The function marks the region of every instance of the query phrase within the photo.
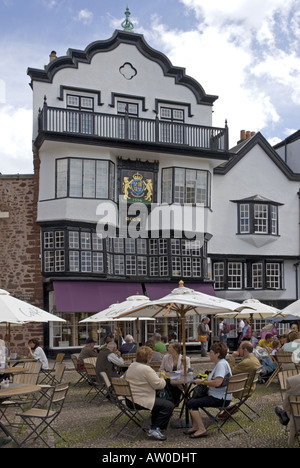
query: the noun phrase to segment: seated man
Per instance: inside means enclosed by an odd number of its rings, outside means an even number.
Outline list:
[[[266,334],[265,338],[260,340],[258,343],[258,346],[265,349],[270,353],[272,350],[272,345],[274,337],[273,336],[271,333],[267,333],[269,334]]]
[[[106,348],[102,349],[99,353],[96,363],[96,373],[98,377],[101,372],[106,372],[107,376],[110,381],[114,377],[120,377],[120,376],[115,368],[116,366],[120,368],[124,366],[124,361],[122,357],[121,358],[121,353],[117,349],[116,342],[112,341],[107,344]]]
[[[167,352],[167,348],[165,344],[161,341],[161,335],[158,333],[156,333],[152,338],[154,342],[154,351],[159,351],[157,352],[163,353]]]
[[[95,341],[91,338],[86,339],[86,344],[82,349],[78,357],[77,367],[79,371],[84,369],[84,359],[90,358],[93,357],[97,357],[97,352],[94,348],[95,344]]]
[[[120,349],[120,353],[123,354],[125,354],[136,353],[137,349],[137,344],[135,343],[132,335],[126,335],[125,338],[125,343],[121,345]]]

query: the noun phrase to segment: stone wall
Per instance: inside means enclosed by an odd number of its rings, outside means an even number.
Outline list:
[[[35,221],[37,217],[38,169],[34,175],[0,175],[0,289],[6,290],[13,296],[37,306],[43,308],[43,287],[41,271],[40,248],[40,230]],[[11,341],[11,350],[23,354],[26,350],[29,338],[39,338],[43,347],[43,324],[28,324],[21,327],[10,326]],[[4,339],[7,331],[6,325],[2,324],[0,328],[0,338]]]

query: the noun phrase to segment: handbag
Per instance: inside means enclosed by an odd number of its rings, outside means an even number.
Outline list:
[[[203,397],[207,395],[208,393],[208,387],[205,385],[197,385],[194,389],[192,394],[192,398],[194,399]]]
[[[198,335],[198,341],[202,343],[206,343],[207,341],[207,336],[205,335]]]

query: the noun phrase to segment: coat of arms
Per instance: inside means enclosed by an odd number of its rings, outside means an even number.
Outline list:
[[[132,202],[136,202],[140,201],[145,202],[152,202],[153,186],[151,178],[144,178],[143,175],[137,172],[131,177],[133,178],[127,177],[123,177],[123,183],[122,190],[125,199]]]

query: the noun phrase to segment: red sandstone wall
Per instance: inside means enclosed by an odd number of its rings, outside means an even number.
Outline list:
[[[0,212],[9,212],[9,218],[0,218],[0,288],[9,291],[11,295],[37,306],[43,308],[43,290],[40,257],[40,230],[36,222],[37,204],[38,170],[36,175],[0,175]],[[24,354],[29,339],[33,337],[40,339],[43,346],[43,324],[30,324],[20,327],[11,326],[11,350]],[[0,325],[0,338],[4,339],[6,326]]]

